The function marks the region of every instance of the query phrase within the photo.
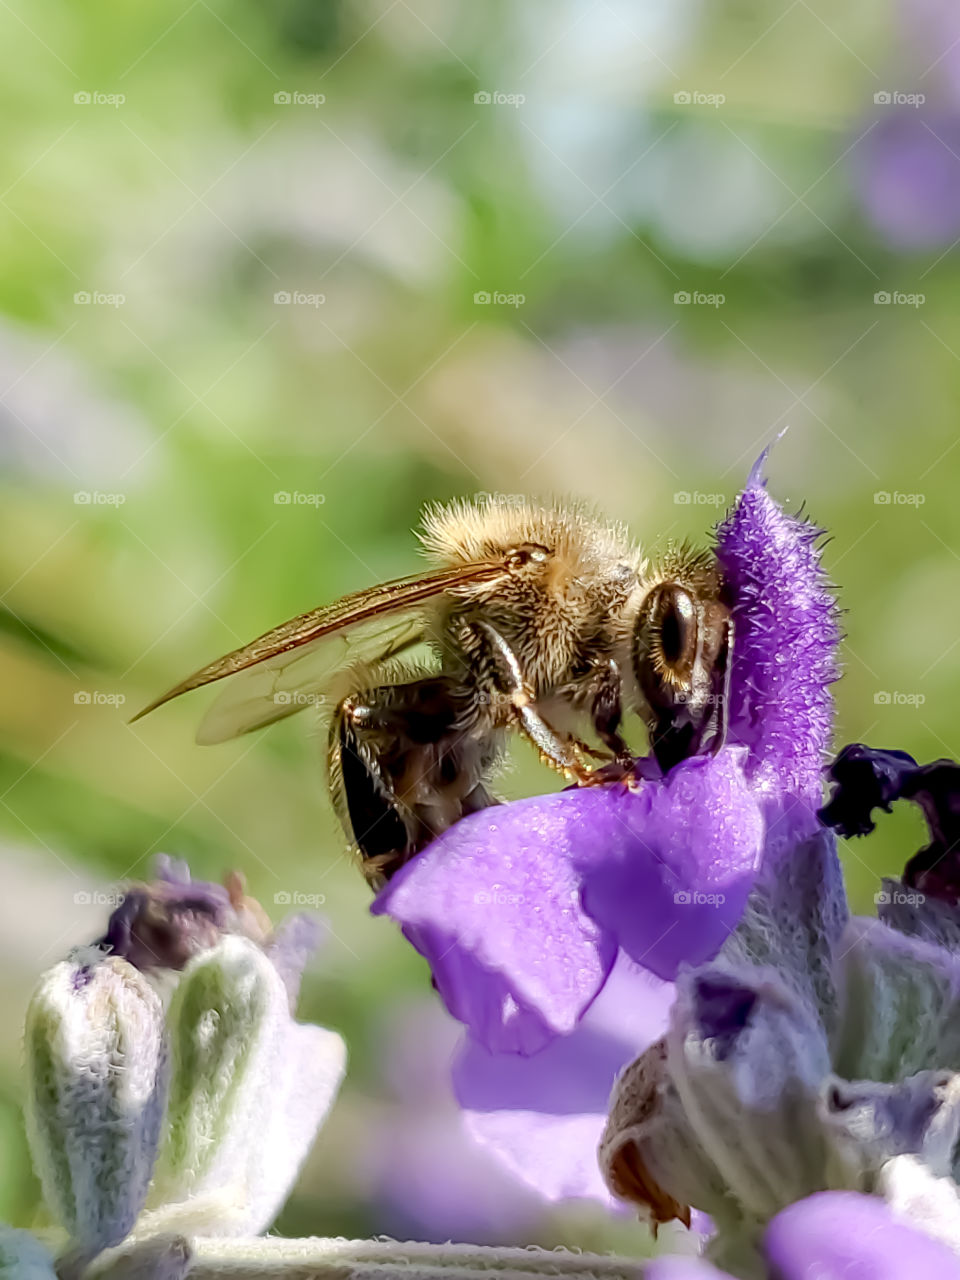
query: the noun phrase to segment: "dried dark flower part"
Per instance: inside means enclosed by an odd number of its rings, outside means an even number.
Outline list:
[[[835,786],[830,801],[818,814],[823,822],[845,836],[865,835],[875,829],[872,814],[876,807],[888,811],[897,799],[913,800],[922,810],[932,838],[930,844],[915,854],[905,865],[902,884],[926,896],[960,906],[960,765],[944,759],[920,767],[906,752],[872,749],[863,744],[850,744],[840,752],[828,773]]]
[[[855,743],[845,746],[829,767],[828,775],[834,786],[830,802],[819,811],[820,820],[844,837],[864,835],[874,831],[873,810],[879,808],[889,813],[894,801],[900,797],[905,777],[917,768],[916,761],[903,751],[868,748],[865,744]]]
[[[155,878],[148,883],[132,885],[110,917],[106,934],[93,945],[125,960],[144,973],[157,970],[182,971],[189,961],[216,946],[225,935],[245,936],[263,949],[286,984],[291,1007],[295,1004],[304,967],[320,941],[319,922],[304,913],[288,917],[275,928],[260,903],[245,893],[244,878],[236,871],[227,872],[223,884],[193,880],[185,863],[160,855],[155,862]]]

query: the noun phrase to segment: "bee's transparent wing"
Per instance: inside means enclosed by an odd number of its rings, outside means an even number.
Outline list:
[[[436,596],[469,585],[492,584],[509,575],[503,560],[476,562],[393,581],[356,592],[337,601],[293,618],[195,672],[138,713],[135,720],[183,693],[253,668],[247,680],[261,674],[256,668],[264,667],[261,680],[252,682],[250,696],[244,691],[223,700],[222,718],[214,716],[219,700],[201,727],[200,742],[216,742],[277,720],[309,704],[309,700],[285,702],[277,694],[321,690],[324,683],[346,664],[372,657],[388,657],[414,645],[422,635],[423,623],[418,607]],[[338,648],[337,638],[345,642],[357,631],[354,645]],[[329,643],[331,656],[325,654]]]
[[[279,721],[309,706],[324,706],[340,673],[351,666],[386,661],[424,641],[423,619],[418,614],[404,615],[392,615],[352,626],[314,640],[296,649],[274,655],[241,672],[231,679],[206,712],[197,730],[196,741],[202,745],[215,744]],[[346,690],[338,690],[335,697],[342,697]]]

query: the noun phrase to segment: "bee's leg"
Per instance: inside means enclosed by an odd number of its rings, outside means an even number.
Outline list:
[[[385,684],[344,699],[337,708],[331,728],[330,771],[334,794],[344,825],[360,851],[365,876],[378,889],[392,874],[460,817],[498,802],[484,785],[499,753],[494,735],[461,729],[456,685],[442,676],[430,676],[400,684]]]
[[[408,821],[389,783],[382,746],[374,739],[369,730],[370,722],[378,716],[374,693],[344,698],[337,709],[332,722],[329,755],[329,773],[336,806],[346,832],[359,852],[365,877],[375,890],[380,889],[392,873],[405,863],[415,850],[413,835]]]
[[[725,744],[729,722],[729,712],[734,636],[734,621],[732,615],[726,621],[724,642],[717,661],[718,688],[714,735],[711,741],[710,748],[712,754],[717,754]]]
[[[487,622],[478,621],[474,624],[484,632],[496,656],[502,691],[509,696],[511,706],[524,732],[537,748],[543,761],[562,774],[582,784],[588,782],[592,772],[584,764],[576,743],[564,739],[552,729],[536,708],[533,692],[526,682],[515,654],[501,634]]]
[[[622,720],[622,681],[620,669],[615,660],[611,658],[597,667],[597,674],[594,682],[591,709],[591,718],[595,731],[602,742],[613,754],[615,763],[632,768],[633,757],[628,745],[619,731]]]

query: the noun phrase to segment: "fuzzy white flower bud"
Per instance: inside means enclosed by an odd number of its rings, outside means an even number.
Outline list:
[[[256,1234],[269,1226],[286,1197],[337,1091],[345,1069],[345,1049],[340,1036],[320,1028],[296,1023],[290,1015],[287,990],[275,967],[253,941],[230,935],[187,966],[168,1012],[172,1073],[165,1138],[158,1161],[148,1208],[137,1232],[163,1230],[216,1235]]]
[[[125,961],[91,951],[59,964],[44,975],[28,1009],[25,1036],[28,1082],[26,1117],[32,1156],[47,1202],[71,1236],[75,1253],[91,1255],[125,1238],[144,1203],[158,1144],[163,1112],[165,1077],[164,1019],[160,1000],[145,978]]]

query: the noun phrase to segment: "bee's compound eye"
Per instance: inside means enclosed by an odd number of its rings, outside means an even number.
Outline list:
[[[697,618],[695,605],[690,595],[681,587],[671,586],[662,589],[657,602],[655,616],[659,634],[659,646],[663,663],[678,676],[685,677],[691,672],[696,658],[697,644]]]

